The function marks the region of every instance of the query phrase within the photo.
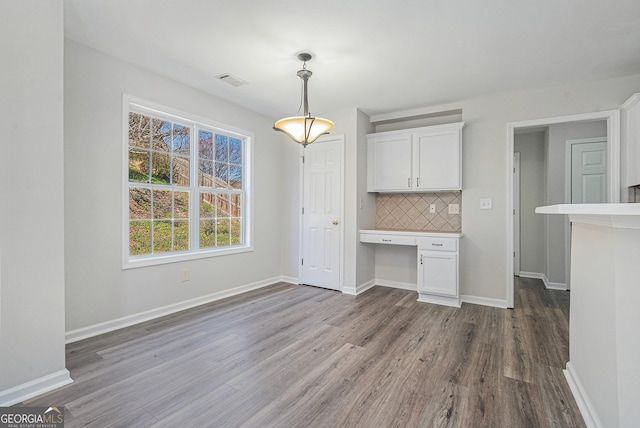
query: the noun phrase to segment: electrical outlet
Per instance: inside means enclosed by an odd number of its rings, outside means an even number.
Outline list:
[[[492,208],[492,199],[488,198],[486,199],[480,199],[480,209],[491,210]]]
[[[431,213],[436,213],[436,204],[430,204],[429,211]]]
[[[182,282],[186,282],[190,280],[190,275],[188,267],[181,270],[182,276]]]
[[[459,214],[459,204],[449,204],[448,207],[448,213],[451,214]]]

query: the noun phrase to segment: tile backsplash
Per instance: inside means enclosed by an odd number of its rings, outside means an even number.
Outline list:
[[[461,232],[461,192],[440,192],[438,193],[395,193],[391,194],[381,193],[376,194],[376,229],[382,229],[415,230],[424,231],[451,232],[457,233]],[[448,214],[448,204],[459,204],[459,214]],[[430,204],[436,204],[436,213],[430,213]]]
[[[628,201],[631,203],[640,203],[640,185],[636,186],[633,186],[628,188],[629,192],[629,197]]]

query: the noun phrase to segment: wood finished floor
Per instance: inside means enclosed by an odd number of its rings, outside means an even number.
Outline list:
[[[311,287],[279,284],[66,346],[67,364],[75,383],[21,404],[32,406],[65,405],[67,427],[357,427],[581,427],[585,426],[561,370],[568,359],[568,292],[545,290],[539,280],[516,279],[516,310],[507,310],[467,304],[460,309],[416,302],[416,293],[377,286],[357,297]]]

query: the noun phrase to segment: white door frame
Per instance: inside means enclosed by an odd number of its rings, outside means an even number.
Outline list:
[[[619,157],[620,147],[620,110],[609,110],[598,112],[588,113],[512,122],[507,122],[507,166],[506,170],[507,174],[506,181],[507,185],[506,204],[507,213],[506,236],[506,257],[507,261],[506,282],[507,308],[514,308],[514,269],[513,262],[514,238],[513,211],[514,207],[513,192],[514,183],[513,174],[514,133],[516,129],[521,128],[548,126],[553,124],[583,122],[606,120],[607,126],[607,149],[608,163],[607,180],[608,202],[617,204],[620,200],[620,161]]]
[[[520,229],[521,225],[520,210],[520,152],[514,152],[513,183],[514,181],[514,207],[512,213],[514,224],[514,257],[513,262],[514,270],[514,274],[518,276],[520,275]]]
[[[345,175],[345,134],[335,134],[319,137],[313,144],[320,144],[324,142],[334,141],[338,141],[340,146],[341,161],[340,170],[340,194],[339,198],[340,202],[339,237],[339,249],[340,253],[339,260],[339,286],[338,291],[342,292],[344,281],[344,201]],[[304,164],[303,160],[305,152],[304,147],[300,146],[299,189],[299,235],[298,280],[298,284],[303,284],[303,268],[301,263],[304,253],[304,221],[302,212],[304,201]]]

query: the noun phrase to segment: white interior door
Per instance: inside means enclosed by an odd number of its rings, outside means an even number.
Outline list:
[[[306,147],[304,155],[303,174],[303,207],[302,222],[303,226],[301,283],[330,289],[341,290],[341,249],[343,176],[342,170],[343,138],[337,138],[318,141]]]
[[[606,142],[593,142],[575,143],[571,144],[571,204],[592,203],[604,203],[607,199],[606,191],[607,185],[607,146]]]

